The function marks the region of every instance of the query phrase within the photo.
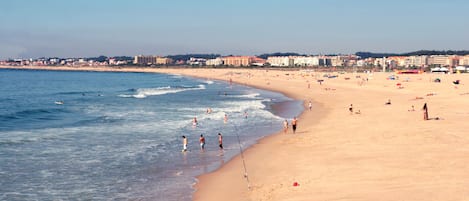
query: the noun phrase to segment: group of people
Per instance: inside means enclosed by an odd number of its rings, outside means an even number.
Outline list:
[[[202,150],[206,149],[205,148],[206,140],[202,133],[199,138],[200,148]],[[184,135],[182,136],[183,142],[183,147],[182,152],[186,152],[188,149],[188,138]],[[222,149],[223,149],[223,137],[221,133],[218,133],[218,138],[219,148]]]
[[[427,103],[424,103],[422,110],[423,110],[423,119],[425,120],[429,120],[428,111]],[[353,104],[350,104],[349,109],[350,114],[353,114]],[[415,111],[414,105],[413,105],[410,107],[412,108],[407,111],[411,112]],[[385,105],[391,105],[391,101],[389,98],[387,102],[385,102]],[[285,123],[283,123],[287,125],[285,126],[284,124],[285,132],[286,132],[286,126],[289,126],[288,125],[288,121],[287,123],[285,119]],[[360,110],[354,113],[356,114],[360,114]]]
[[[205,137],[201,133],[199,140],[201,150],[204,150],[206,141],[205,142]],[[182,135],[183,141],[183,150],[181,151],[186,152],[187,150],[188,140],[186,136]],[[221,133],[218,133],[218,137],[219,147],[221,149],[223,149],[223,138]],[[194,128],[198,126],[198,122],[197,117],[194,117],[192,120],[192,125]],[[225,124],[228,123],[228,115],[226,114],[224,114],[223,120]],[[248,114],[246,110],[243,115],[246,120],[248,118]],[[206,112],[208,114],[212,113],[213,110],[210,108],[208,108]]]
[[[291,123],[293,134],[297,133],[296,132],[297,124],[297,119],[295,116],[291,121]],[[289,124],[288,120],[285,119],[283,123],[284,133],[286,134],[288,130],[289,126]]]

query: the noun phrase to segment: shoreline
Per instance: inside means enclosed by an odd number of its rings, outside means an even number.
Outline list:
[[[469,161],[469,136],[465,133],[469,128],[469,114],[465,108],[469,108],[469,74],[434,74],[400,75],[398,79],[388,79],[394,73],[347,73],[331,79],[320,77],[324,73],[314,72],[308,75],[302,75],[298,70],[284,71],[257,69],[147,69],[138,72],[149,72],[179,74],[188,76],[221,80],[232,80],[237,83],[271,91],[276,91],[296,100],[313,101],[313,112],[306,110],[300,115],[297,134],[284,134],[280,132],[262,139],[256,144],[245,150],[244,155],[251,187],[248,191],[240,156],[236,156],[216,171],[199,176],[193,200],[338,200],[425,200],[429,198],[436,200],[463,200],[469,197],[468,165]],[[428,104],[430,120],[423,120],[421,108],[424,103]],[[353,112],[349,112],[348,107],[353,103]],[[453,80],[460,80],[460,85],[453,84]],[[436,78],[441,79],[441,83],[432,82]],[[325,79],[320,85],[315,79]],[[128,70],[118,69],[123,72],[136,72]],[[389,99],[393,104],[385,104]]]

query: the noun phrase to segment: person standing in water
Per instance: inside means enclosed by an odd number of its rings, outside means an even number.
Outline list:
[[[288,121],[285,119],[283,123],[284,133],[286,134],[288,130]]]
[[[223,137],[221,133],[218,133],[218,140],[220,149],[223,149]]]
[[[187,150],[187,146],[188,142],[186,136],[183,135],[182,137],[183,139],[183,150],[181,151],[186,152]]]
[[[291,123],[292,125],[293,133],[295,134],[297,126],[297,121],[296,117],[294,117]]]
[[[194,117],[192,123],[193,127],[196,127],[198,123],[197,119],[198,118]]]
[[[228,117],[226,113],[225,112],[224,119],[224,123],[227,123],[228,121]]]
[[[201,150],[204,150],[205,144],[205,139],[203,135],[201,134],[199,139]]]

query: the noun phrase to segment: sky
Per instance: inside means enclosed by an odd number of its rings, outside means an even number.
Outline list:
[[[295,52],[305,54],[350,54],[360,51],[387,53],[402,53],[420,50],[469,50],[469,0],[275,0],[35,0],[0,0],[0,59],[16,58],[63,57],[122,56],[147,55],[167,55],[197,53],[214,53],[224,55],[255,55],[278,52]]]

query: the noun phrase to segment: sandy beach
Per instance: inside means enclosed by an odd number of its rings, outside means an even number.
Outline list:
[[[244,152],[244,158],[249,184],[244,176],[243,160],[238,156],[216,171],[199,177],[194,196],[195,201],[226,200],[263,200],[397,200],[469,200],[469,137],[466,132],[469,128],[469,74],[422,74],[396,75],[395,79],[388,79],[394,73],[351,73],[345,74],[329,73],[331,78],[323,76],[327,73],[317,72],[286,71],[257,69],[145,69],[77,68],[62,67],[60,70],[116,71],[173,73],[210,79],[231,80],[236,83],[279,92],[298,100],[304,100],[305,111],[298,119],[298,128],[296,134],[289,130],[287,134],[280,132],[264,139]],[[422,108],[426,102],[430,120],[424,120]],[[311,111],[306,108],[310,100],[314,104]],[[59,69],[56,67],[39,67],[48,70]],[[456,80],[461,80],[459,85],[452,84]],[[433,82],[438,77],[442,82]],[[348,110],[352,103],[353,111]]]

